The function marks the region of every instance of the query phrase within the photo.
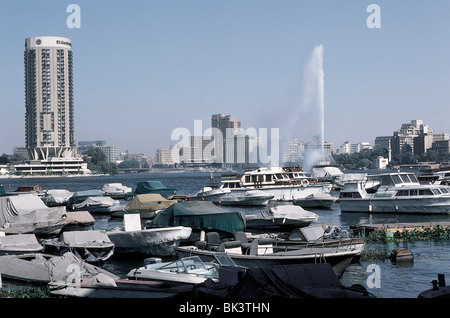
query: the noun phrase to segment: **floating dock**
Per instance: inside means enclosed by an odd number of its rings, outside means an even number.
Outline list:
[[[373,231],[398,232],[417,230],[430,229],[440,226],[439,227],[445,228],[450,226],[450,222],[413,222],[411,223],[390,223],[368,224],[355,224],[350,226],[350,229],[359,230],[365,230],[366,233]]]

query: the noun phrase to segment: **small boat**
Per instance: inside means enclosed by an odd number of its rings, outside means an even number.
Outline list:
[[[100,268],[84,261],[69,251],[60,256],[56,256],[48,254],[38,253],[29,253],[18,255],[6,255],[0,256],[0,261],[1,275],[3,279],[34,284],[47,284],[52,281],[65,280],[69,278],[83,277],[86,275],[94,275],[99,273],[103,273],[114,278],[119,278],[119,277]],[[77,270],[72,277],[69,274],[68,269]]]
[[[271,199],[275,198],[273,194],[258,190],[253,190],[249,191],[246,191],[245,194],[232,194],[222,198],[220,203],[223,205],[252,206],[264,206],[268,204]]]
[[[40,196],[44,194],[44,192],[41,186],[37,185],[32,186],[22,185],[24,186],[19,186],[16,190],[8,191],[6,193],[7,196],[23,194],[35,194]]]
[[[338,198],[331,195],[332,194],[326,193],[315,193],[307,196],[303,198],[299,198],[292,201],[294,205],[298,205],[304,208],[325,208],[327,209],[331,207],[333,203],[337,201]]]
[[[36,194],[20,194],[20,195],[0,197],[0,230],[8,234],[30,234],[55,235],[59,234],[63,227],[68,223],[66,209],[64,206],[52,207],[47,207],[41,199]]]
[[[99,190],[92,190],[77,191],[68,199],[67,203],[67,207],[70,209],[75,204],[79,204],[81,203],[90,197],[103,197],[103,193]]]
[[[114,199],[124,199],[127,193],[132,192],[132,188],[127,186],[122,185],[122,183],[107,183],[109,184],[104,184],[101,190],[105,196],[108,196]]]
[[[89,231],[71,231],[63,232],[58,238],[52,239],[44,239],[40,242],[44,247],[45,253],[52,254],[61,255],[68,251],[69,251],[78,256],[82,259],[88,262],[93,263],[105,261],[113,255],[115,244],[110,240],[105,231],[101,230],[91,230]]]
[[[19,234],[9,235],[5,236],[3,232],[0,232],[0,255],[12,255],[30,253],[38,253],[43,251],[43,247],[37,240],[35,234]]]
[[[82,298],[106,298],[110,299],[115,298],[125,298],[129,299],[136,298],[154,299],[169,298],[173,298],[190,292],[193,287],[186,284],[184,285],[161,282],[126,279],[111,278],[104,274],[100,273],[95,275],[84,276],[75,282],[69,282],[65,280],[52,281],[48,284],[50,295],[69,297]]]
[[[83,202],[71,205],[70,209],[74,211],[87,211],[91,213],[107,213],[109,214],[115,211],[125,210],[125,206],[120,204],[120,201],[113,199],[110,197],[105,197],[90,197],[86,198]]]
[[[134,192],[127,193],[126,196],[127,199],[132,197],[138,194],[155,193],[160,194],[167,199],[171,199],[176,193],[177,189],[175,188],[169,188],[164,185],[161,181],[155,181],[151,180],[153,181],[138,181],[136,188]]]
[[[220,188],[216,187],[214,188],[209,186],[206,187],[194,194],[189,195],[185,198],[190,201],[210,201],[214,203],[219,203],[232,191],[229,189]]]
[[[165,209],[178,202],[175,200],[169,200],[158,194],[147,193],[149,194],[139,194],[133,197],[129,203],[124,207],[124,209],[112,211],[111,216],[116,217],[122,217],[126,214],[133,213],[139,213],[141,218],[151,219],[155,216],[157,212]]]
[[[114,229],[106,232],[109,238],[115,245],[115,253],[122,254],[135,253],[147,255],[162,256],[169,256],[174,255],[174,247],[178,246],[180,241],[190,237],[192,229],[188,227],[179,226],[143,229],[142,228],[140,214],[128,214],[124,216],[124,229]]]
[[[317,221],[319,216],[315,213],[304,210],[302,207],[293,205],[279,205],[281,206],[272,207],[268,210],[262,211],[257,214],[248,214],[245,216],[246,220],[246,229],[274,229],[286,231],[287,230],[291,230],[295,228],[307,226]]]
[[[210,278],[217,282],[218,278],[218,269],[216,265],[212,263],[205,263],[197,256],[192,256],[179,259],[174,261],[166,262],[161,262],[161,259],[157,258],[151,258],[146,260],[145,265],[146,266],[131,270],[127,275],[127,279],[131,279],[146,280],[175,282],[183,284],[199,284]]]
[[[152,226],[160,227],[181,226],[190,227],[194,231],[198,232],[202,230],[213,230],[231,234],[237,231],[242,231],[245,227],[245,216],[243,212],[233,211],[229,211],[208,201],[188,201],[186,202],[179,202],[172,205],[166,209],[158,213],[147,227]]]
[[[251,242],[251,245],[244,253],[240,241],[233,241],[221,242],[217,249],[211,248],[206,244],[201,243],[197,245],[178,246],[175,249],[179,258],[191,256],[199,256],[205,262],[209,262],[213,260],[213,254],[217,251],[222,252],[226,252],[231,259],[238,265],[251,269],[269,266],[294,264],[321,263],[329,263],[338,277],[341,277],[347,267],[355,257],[361,254],[365,245],[358,245],[342,247],[322,247],[317,246],[301,248],[283,251],[274,251],[273,240],[269,239],[256,239]]]
[[[50,207],[57,206],[66,206],[69,199],[73,194],[74,193],[64,189],[49,189],[44,192],[44,194],[40,197],[43,202],[48,206]]]

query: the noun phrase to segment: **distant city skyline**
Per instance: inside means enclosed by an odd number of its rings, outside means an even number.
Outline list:
[[[448,132],[450,91],[445,87],[449,80],[450,44],[447,40],[450,32],[449,2],[437,0],[431,5],[423,0],[412,3],[405,1],[337,2],[332,0],[318,2],[291,0],[280,1],[258,0],[217,2],[196,0],[188,1],[78,1],[80,24],[69,23],[71,1],[20,1],[5,0],[0,3],[0,36],[6,45],[0,54],[0,65],[3,75],[0,79],[0,133],[5,137],[0,144],[0,152],[10,154],[15,147],[25,146],[25,110],[23,61],[24,39],[39,36],[57,36],[71,39],[74,51],[74,142],[85,140],[107,140],[109,145],[116,145],[118,153],[129,151],[155,156],[156,149],[165,148],[177,142],[170,139],[172,130],[182,127],[192,130],[195,120],[202,120],[205,128],[209,126],[211,115],[221,113],[237,116],[244,127],[265,128],[279,128],[282,138],[288,118],[301,114],[291,136],[305,142],[311,140],[310,114],[301,109],[301,90],[309,80],[303,77],[306,63],[316,45],[323,45],[325,125],[325,139],[338,147],[348,140],[353,143],[374,142],[377,136],[388,135],[413,118],[421,119],[437,132]],[[371,25],[372,13],[368,8],[373,2],[379,9],[379,27]]]

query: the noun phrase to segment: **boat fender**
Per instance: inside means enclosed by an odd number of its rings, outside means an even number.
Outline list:
[[[302,186],[305,187],[309,185],[309,181],[307,179],[303,179],[302,182]]]

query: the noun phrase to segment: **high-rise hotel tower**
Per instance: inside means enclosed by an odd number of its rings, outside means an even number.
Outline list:
[[[27,38],[25,42],[24,62],[25,66],[25,97],[26,105],[25,124],[26,144],[31,160],[46,160],[50,158],[68,158],[76,156],[76,145],[74,137],[74,116],[72,47],[71,40],[63,37],[44,36]]]

